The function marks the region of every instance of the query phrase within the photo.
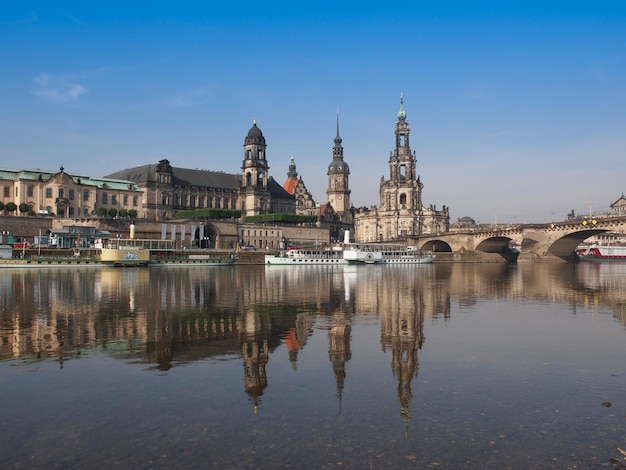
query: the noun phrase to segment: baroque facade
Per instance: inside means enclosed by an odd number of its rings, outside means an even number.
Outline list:
[[[435,233],[447,232],[449,228],[449,209],[445,206],[440,210],[436,210],[435,206],[424,207],[422,200],[423,185],[417,172],[416,166],[417,160],[415,152],[411,151],[409,139],[410,135],[410,127],[406,117],[402,95],[400,101],[400,110],[398,114],[395,129],[395,149],[390,153],[389,162],[389,179],[381,178],[379,190],[380,207],[365,208],[358,210],[354,218],[355,242],[383,242],[404,241],[407,237]]]
[[[138,186],[143,192],[142,208],[146,218],[154,220],[165,220],[174,216],[177,211],[194,209],[211,208],[241,210],[244,216],[249,216],[270,213],[295,213],[295,200],[283,187],[268,174],[269,166],[266,157],[266,141],[255,121],[244,140],[244,155],[241,174],[232,174],[221,172],[173,167],[166,158],[155,164],[149,164],[119,171],[107,176],[109,178],[117,178],[127,180]]]
[[[0,199],[6,207],[10,202],[18,206],[26,204],[29,213],[52,215],[65,218],[78,218],[96,216],[99,210],[108,212],[113,209],[116,214],[123,210],[137,212],[136,216],[140,218],[146,217],[142,207],[142,190],[133,182],[111,178],[99,178],[67,173],[62,165],[59,171],[39,170],[20,170],[0,169]]]

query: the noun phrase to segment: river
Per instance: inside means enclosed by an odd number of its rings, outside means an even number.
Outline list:
[[[0,392],[2,396],[0,466],[5,469],[44,468],[230,468],[234,469],[299,468],[360,469],[364,468],[517,469],[625,467],[626,436],[626,264],[437,264],[418,266],[265,266],[128,268],[83,267],[0,270]]]

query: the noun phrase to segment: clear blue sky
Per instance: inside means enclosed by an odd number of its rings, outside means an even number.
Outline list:
[[[326,202],[327,167],[331,160],[337,107],[354,206],[378,205],[380,177],[389,178],[388,156],[394,145],[394,126],[402,92],[424,190],[423,205],[450,206],[452,221],[468,215],[480,222],[541,222],[564,219],[573,208],[578,213],[605,210],[626,191],[626,1],[524,1],[315,2],[96,2],[8,1],[0,11],[0,167],[57,169],[97,176],[167,158],[174,166],[240,173],[244,139],[255,117],[267,140],[270,175],[283,184],[291,155],[306,185],[318,201]]]

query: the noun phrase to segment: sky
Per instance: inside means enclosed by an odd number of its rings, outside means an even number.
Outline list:
[[[395,125],[402,95],[411,132],[410,145],[417,157],[417,170],[423,184],[423,205],[450,208],[451,223],[466,215],[481,223],[542,223],[564,220],[573,209],[577,215],[606,211],[626,190],[626,1],[554,1],[274,2],[152,2],[16,1],[3,2],[0,19],[0,168],[58,170],[97,177],[167,158],[174,167],[241,173],[244,139],[255,118],[266,139],[270,175],[281,184],[286,180],[290,158],[294,157],[299,175],[316,200],[324,204],[338,116],[345,160],[350,168],[351,203],[356,207],[379,205],[380,177],[389,178],[389,155],[395,146]]]

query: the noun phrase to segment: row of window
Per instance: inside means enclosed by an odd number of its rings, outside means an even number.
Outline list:
[[[111,205],[118,205],[118,198],[116,194],[111,194],[109,198],[109,194],[105,193],[101,193],[101,203],[105,205],[109,205],[109,199]],[[82,201],[89,202],[91,191],[85,189],[82,193]],[[68,200],[73,201],[75,200],[75,189],[68,189],[67,194]],[[53,188],[45,188],[45,198],[49,199],[53,198]],[[34,197],[34,186],[27,186],[27,197],[32,198]],[[58,198],[63,199],[66,197],[66,193],[64,188],[58,188]],[[129,206],[129,195],[122,195],[122,206]],[[10,186],[4,186],[4,197],[6,198],[10,197]],[[133,207],[138,207],[138,196],[133,196]],[[15,197],[19,196],[18,187],[15,187]]]
[[[182,194],[173,194],[174,207],[210,208],[225,209],[236,209],[236,199],[214,197],[199,195],[199,196]],[[164,195],[163,203],[165,206],[168,202]]]

